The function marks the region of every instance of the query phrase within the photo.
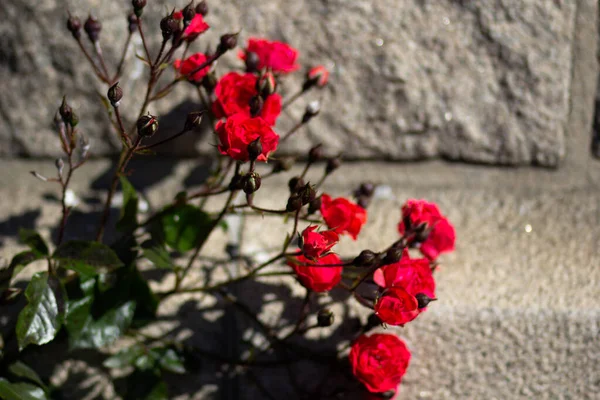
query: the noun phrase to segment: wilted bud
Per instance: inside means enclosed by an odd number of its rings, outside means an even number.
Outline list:
[[[309,215],[313,214],[321,209],[321,197],[317,197],[319,198],[316,198],[309,203],[308,212]]]
[[[330,174],[341,166],[341,161],[339,157],[334,157],[336,158],[329,159],[327,163],[326,168],[325,170],[326,174]]]
[[[136,30],[137,32],[139,21],[138,23],[138,18],[135,13],[130,13],[128,16],[127,20],[128,22],[128,31],[133,34]]]
[[[243,176],[242,180],[242,184],[243,190],[246,194],[252,194],[260,188],[261,184],[261,179],[260,175],[256,172],[252,172]]]
[[[312,119],[314,117],[319,114],[320,110],[320,101],[316,100],[311,102],[306,106],[305,112],[302,118],[302,123],[306,123]]]
[[[95,16],[89,15],[84,25],[84,29],[89,38],[92,43],[98,42],[99,35],[102,29],[102,25]]]
[[[75,16],[73,16],[69,14],[69,17],[67,21],[67,27],[68,29],[71,33],[73,37],[77,39],[81,37],[81,23],[80,19]]]
[[[250,112],[251,116],[254,117],[258,116],[262,110],[262,109],[264,102],[261,96],[259,95],[255,95],[249,100]]]
[[[318,161],[323,158],[322,144],[319,144],[310,149],[308,156],[309,163],[313,163]]]
[[[272,173],[277,173],[290,170],[293,166],[295,159],[292,157],[283,157],[276,160],[274,160],[273,165]]]
[[[63,171],[64,167],[64,163],[62,159],[61,158],[57,158],[55,161],[55,165],[57,169],[59,176],[62,176]]]
[[[60,107],[59,108],[59,113],[62,119],[65,124],[70,124],[71,122],[71,118],[73,114],[73,111],[66,101],[66,96],[64,96]]]
[[[417,299],[418,303],[418,308],[421,309],[427,307],[427,306],[430,302],[438,300],[435,298],[431,298],[427,295],[423,293],[419,293],[414,297]]]
[[[329,71],[323,66],[317,66],[310,69],[307,74],[305,81],[303,85],[303,91],[307,90],[314,86],[321,88],[325,86],[328,82],[329,75]]]
[[[403,252],[403,248],[399,247],[392,247],[387,251],[383,260],[383,265],[387,265],[396,263],[400,261],[402,257]]]
[[[201,14],[199,15],[205,16],[207,15],[209,10],[207,5],[206,1],[203,0],[197,5],[195,9],[196,13]]]
[[[183,19],[185,27],[186,26],[190,25],[189,24],[195,16],[196,15],[196,11],[193,5],[193,1],[192,0],[182,11]]]
[[[201,82],[201,84],[208,93],[212,93],[214,90],[218,82],[218,80],[214,71],[209,71],[203,78]]]
[[[302,208],[302,199],[297,195],[292,195],[288,200],[286,207],[286,211],[291,212],[295,212]]]
[[[137,125],[137,131],[139,136],[144,137],[150,137],[155,134],[158,129],[158,121],[156,117],[152,115],[148,114],[140,117],[137,122],[136,127]]]
[[[245,62],[246,68],[246,72],[251,72],[249,73],[257,72],[259,68],[258,68],[260,61],[260,57],[254,52],[246,52],[246,57]]]
[[[277,83],[275,78],[272,72],[266,72],[259,77],[256,82],[256,87],[257,91],[262,97],[266,98],[272,94],[276,92]]]
[[[185,131],[189,131],[197,129],[201,124],[204,111],[197,111],[195,112],[190,112],[187,116],[184,128]]]
[[[173,17],[173,12],[165,17],[160,21],[160,28],[163,36],[163,40],[167,40],[179,31],[180,27],[180,22]]]
[[[143,10],[146,5],[147,1],[145,0],[132,0],[132,4],[134,11],[134,12],[137,17],[141,17]]]
[[[122,99],[123,95],[123,91],[121,87],[119,86],[119,82],[117,82],[112,86],[110,87],[107,93],[107,96],[113,107],[118,107],[121,99]]]
[[[233,176],[230,182],[228,187],[231,191],[235,190],[239,190],[243,188],[242,183],[242,175],[237,174]]]
[[[247,147],[247,149],[250,161],[255,161],[262,152],[264,150],[263,149],[260,137],[250,143]]]
[[[317,322],[318,326],[323,327],[328,327],[334,324],[334,315],[332,311],[326,308],[323,309],[319,310],[319,311],[317,315]]]
[[[288,185],[291,194],[298,192],[305,184],[303,179],[300,177],[294,177],[289,180]]]
[[[316,198],[316,193],[314,189],[310,184],[311,183],[308,183],[298,190],[298,194],[301,198],[302,200],[302,204],[304,205],[308,204]]]
[[[358,267],[369,267],[373,265],[374,265],[377,260],[378,256],[377,253],[374,252],[370,250],[363,250],[353,261],[353,265],[354,265]]]
[[[217,48],[217,52],[218,54],[222,54],[236,47],[237,45],[237,38],[239,34],[240,33],[237,33],[233,34],[226,34],[221,36],[220,38],[220,42]]]

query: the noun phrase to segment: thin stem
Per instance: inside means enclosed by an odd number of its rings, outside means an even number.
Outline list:
[[[142,19],[139,17],[137,18],[138,22],[138,30],[140,34],[145,52],[147,57],[147,60],[151,67],[153,67],[151,56],[149,51],[145,37],[142,26]]]
[[[109,74],[103,55],[99,41],[95,41],[94,44],[95,51],[103,71],[106,78],[109,79]]]
[[[124,47],[117,69],[117,70],[112,80],[113,82],[117,81],[122,71],[126,57],[128,51],[132,36],[132,32],[129,32]]]
[[[175,139],[180,136],[188,132],[188,130],[184,129],[183,130],[171,136],[153,144],[141,147],[140,148],[139,150],[147,150],[153,148],[170,141]]]
[[[159,52],[153,64],[151,65],[155,66],[159,66],[160,65],[159,62],[164,51],[166,44],[168,40],[167,39],[163,39]]]
[[[289,99],[285,100],[282,106],[282,110],[284,110],[299,98],[307,91],[302,89],[301,90],[292,95]]]
[[[59,229],[57,241],[57,247],[61,244],[63,240],[68,216],[70,212],[70,207],[67,207],[66,202],[66,195],[73,171],[75,170],[72,163],[72,153],[68,153],[68,167],[69,167],[65,181],[59,173],[59,178],[62,189],[61,205],[62,207],[62,216],[61,223]]]
[[[110,84],[110,83],[107,77],[105,77],[96,64],[92,58],[89,53],[85,48],[80,38],[76,38],[76,40],[81,50],[88,61],[93,68],[95,73],[100,80],[108,84]]]
[[[283,136],[279,142],[280,144],[284,142],[300,128],[305,124],[303,121],[300,121],[291,129]]]
[[[115,115],[118,125],[120,131],[120,135],[122,139],[127,145],[129,147],[133,146],[130,138],[129,135],[127,135],[118,106],[113,106],[114,112],[115,110]]]

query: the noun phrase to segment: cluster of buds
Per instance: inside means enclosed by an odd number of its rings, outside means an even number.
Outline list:
[[[299,211],[305,205],[313,203],[317,200],[315,188],[309,182],[305,183],[301,177],[294,177],[289,180],[288,185],[290,193],[286,207],[286,211],[291,212]]]

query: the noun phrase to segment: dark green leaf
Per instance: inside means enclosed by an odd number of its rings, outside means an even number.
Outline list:
[[[20,229],[19,234],[20,240],[25,244],[30,247],[32,251],[36,252],[40,257],[47,256],[49,252],[48,248],[45,242],[40,235],[36,231],[27,229]]]
[[[43,389],[31,384],[22,382],[18,383],[12,383],[3,378],[0,378],[0,398],[7,400],[43,400],[48,399]]]
[[[65,318],[65,325],[69,335],[69,340],[72,341],[79,336],[87,324],[93,323],[92,322],[91,312],[94,299],[93,296],[89,296],[75,300],[70,300],[67,304],[67,310]]]
[[[138,201],[138,196],[135,189],[125,176],[121,176],[120,178],[123,197],[123,206],[121,210],[119,221],[117,223],[117,229],[123,231],[134,229],[137,225]]]
[[[117,353],[108,358],[104,361],[103,365],[108,368],[123,368],[134,364],[137,359],[144,353],[144,349],[140,344],[136,344],[132,346],[121,350]]]
[[[35,371],[21,361],[17,361],[9,367],[9,372],[17,377],[24,378],[40,386],[46,392],[48,391],[46,386]]]
[[[123,266],[123,264],[114,251],[107,246],[96,242],[74,240],[65,243],[58,247],[53,254],[53,258],[60,261],[60,265],[65,268],[73,270],[87,276],[92,276],[101,273],[107,272]]]
[[[70,344],[71,348],[99,348],[110,344],[120,337],[130,325],[135,311],[135,301],[130,301],[117,308],[111,310],[106,313],[99,319],[95,320],[89,315],[80,331],[70,331]]]
[[[165,370],[173,373],[182,374],[186,372],[184,366],[183,361],[176,352],[172,349],[167,349],[162,356],[159,361],[160,366]]]
[[[150,393],[145,398],[145,400],[168,400],[168,391],[166,383],[163,381],[159,381],[154,387]]]
[[[24,251],[14,256],[8,269],[13,269],[12,278],[14,278],[18,274],[29,264],[33,262],[42,258],[36,252],[32,251]]]
[[[199,242],[207,237],[212,227],[212,221],[209,215],[193,205],[182,205],[163,215],[161,219],[162,229],[165,242],[174,249],[181,252],[185,252],[194,248]]]
[[[171,260],[169,253],[165,249],[157,245],[151,248],[147,248],[143,249],[143,256],[153,263],[155,267],[162,269],[174,269],[175,267]]]
[[[48,274],[44,272],[34,274],[25,292],[28,303],[23,309],[19,315],[17,322],[16,329],[17,337],[20,349],[25,348],[29,343],[41,345],[49,342],[54,338],[60,327],[61,323],[61,317],[56,296],[48,284]]]
[[[157,359],[159,355],[155,352],[151,350],[147,353],[141,354],[135,361],[135,366],[140,370],[148,370],[153,369],[156,363]]]

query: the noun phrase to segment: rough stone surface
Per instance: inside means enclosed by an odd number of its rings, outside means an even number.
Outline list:
[[[537,2],[522,0],[449,1],[347,1],[245,2],[230,0],[212,4],[207,21],[215,28],[193,48],[201,52],[209,42],[213,47],[219,34],[243,28],[242,36],[259,35],[287,41],[301,50],[301,63],[323,63],[333,71],[332,85],[322,93],[311,93],[284,117],[278,127],[282,133],[302,114],[302,104],[311,99],[324,97],[324,111],[306,130],[291,141],[286,150],[301,153],[319,141],[351,158],[379,158],[407,160],[437,157],[494,164],[532,164],[556,167],[565,156],[571,135],[588,135],[590,121],[580,124],[568,119],[570,108],[591,111],[594,103],[586,96],[574,96],[571,87],[591,84],[597,74],[589,57],[573,57],[575,49],[596,48],[595,24],[577,24],[577,10],[580,6],[594,19],[598,3],[590,0]],[[19,0],[0,3],[1,33],[0,52],[3,93],[0,103],[0,155],[56,155],[60,149],[51,127],[53,114],[63,94],[68,94],[81,117],[81,130],[92,139],[95,154],[115,153],[118,143],[107,122],[106,113],[97,100],[96,92],[105,93],[106,88],[97,84],[64,25],[64,0]],[[88,0],[68,4],[73,12],[83,16],[91,9],[105,25],[101,40],[110,65],[114,65],[125,38],[125,2]],[[136,115],[143,92],[144,65],[132,55],[142,49],[137,35],[122,82],[125,92],[124,115]],[[194,89],[183,84],[170,100],[165,99],[149,108],[162,116],[187,99],[180,111],[197,107]],[[154,27],[171,2],[151,1],[146,12],[153,51],[157,50],[159,35]],[[211,139],[187,136],[168,151],[184,156],[209,149]],[[302,84],[300,73],[283,88],[289,95]],[[234,54],[229,54],[220,65],[240,65]],[[179,126],[175,112],[169,120]],[[572,75],[574,67],[586,73]]]

